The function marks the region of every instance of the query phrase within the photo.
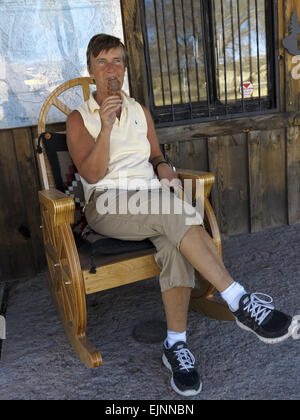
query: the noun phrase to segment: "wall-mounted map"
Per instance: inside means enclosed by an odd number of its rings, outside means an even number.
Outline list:
[[[70,79],[81,76],[88,76],[86,68],[86,51],[89,40],[94,34],[103,32],[112,34],[123,39],[122,21],[120,7],[120,0],[0,0],[0,129],[32,125],[36,124],[41,107],[47,96],[60,84]],[[50,122],[64,121],[65,117],[58,111],[54,111],[50,116]],[[74,94],[74,107],[81,98]]]

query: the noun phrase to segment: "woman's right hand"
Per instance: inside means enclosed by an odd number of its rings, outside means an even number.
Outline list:
[[[111,131],[117,117],[118,111],[120,111],[122,105],[122,101],[119,96],[110,96],[104,100],[99,111],[101,122],[101,129],[107,130]]]

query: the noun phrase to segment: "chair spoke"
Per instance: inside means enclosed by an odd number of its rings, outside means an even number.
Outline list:
[[[59,236],[58,235],[57,242],[57,252],[58,258],[60,261],[63,257],[62,256],[63,246],[63,242],[61,237]]]
[[[54,231],[50,217],[48,213],[49,212],[44,212],[43,215],[43,234],[47,243],[50,242],[50,243],[53,247],[55,243],[54,238]]]
[[[61,268],[61,273],[64,281],[66,285],[72,285],[72,279],[68,273],[67,274],[68,267],[66,265],[62,265]]]
[[[82,83],[81,86],[83,92],[83,96],[85,102],[86,101],[88,100],[90,95],[90,91],[89,82],[87,83]]]
[[[72,111],[71,109],[56,97],[56,98],[53,99],[53,103],[52,104],[62,112],[66,115],[68,116]]]
[[[61,269],[61,279],[62,293],[64,302],[65,310],[65,315],[69,322],[74,320],[74,316],[75,310],[74,306],[75,302],[74,300],[73,285],[72,280],[69,274],[67,273],[68,267],[62,264]]]

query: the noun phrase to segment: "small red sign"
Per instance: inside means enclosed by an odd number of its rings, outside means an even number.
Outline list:
[[[244,98],[250,97],[252,96],[254,91],[254,87],[251,81],[245,81],[241,86],[240,91],[241,95],[243,91],[243,94]]]

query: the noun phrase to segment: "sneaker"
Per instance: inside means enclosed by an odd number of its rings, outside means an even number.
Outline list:
[[[254,293],[250,294],[246,294],[241,297],[239,304],[239,309],[232,314],[235,316],[237,325],[244,330],[252,332],[263,342],[269,344],[275,344],[283,341],[291,335],[293,331],[293,325],[291,317],[283,313],[276,310],[272,304],[273,300],[271,296],[261,293]],[[266,297],[267,301],[263,299],[259,297]]]
[[[194,396],[201,392],[202,388],[202,384],[198,373],[194,366],[195,362],[195,359],[193,355],[187,347],[185,342],[180,341],[176,343],[169,349],[164,344],[164,351],[162,359],[164,365],[172,372],[171,385],[174,391],[183,396]]]

